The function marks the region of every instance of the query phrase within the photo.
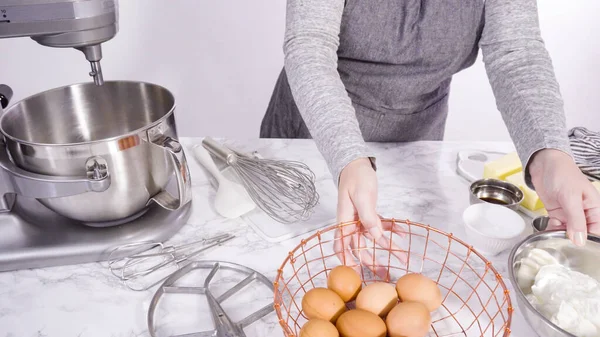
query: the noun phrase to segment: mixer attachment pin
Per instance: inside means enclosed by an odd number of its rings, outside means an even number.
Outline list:
[[[99,61],[90,61],[91,69],[90,73],[89,71],[89,77],[90,75],[93,79],[95,84],[98,85],[103,85],[104,81],[101,66]]]

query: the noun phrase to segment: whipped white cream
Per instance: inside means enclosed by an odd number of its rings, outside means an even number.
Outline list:
[[[519,276],[524,278],[518,282],[524,285],[532,282],[531,289],[532,293],[526,296],[531,304],[543,315],[559,327],[579,337],[600,337],[600,282],[589,276],[560,265],[552,255],[543,250],[533,249],[529,256],[522,260],[521,268],[524,271],[519,270]]]
[[[556,258],[547,251],[543,249],[538,249],[536,248],[531,250],[527,257],[523,258],[520,262],[521,262],[517,277],[519,284],[522,289],[530,288],[533,284],[536,276],[539,272],[540,268],[546,265],[552,265],[559,264],[558,258]]]

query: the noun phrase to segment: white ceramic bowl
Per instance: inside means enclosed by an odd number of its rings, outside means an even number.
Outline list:
[[[511,248],[518,242],[526,227],[525,221],[518,213],[506,207],[498,205],[485,203],[470,205],[463,213],[463,219],[465,226],[465,230],[470,244],[481,253],[492,256],[497,255]]]

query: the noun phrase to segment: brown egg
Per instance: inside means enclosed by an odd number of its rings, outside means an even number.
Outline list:
[[[413,337],[423,337],[427,335],[429,331],[431,323],[431,319],[430,312],[424,304],[417,302],[401,302],[390,311],[386,318],[386,324],[389,337],[404,337],[408,336]]]
[[[396,286],[397,293],[401,301],[405,302],[410,301],[423,303],[431,313],[441,306],[443,298],[439,286],[432,280],[420,274],[411,273],[402,277],[397,281]]]
[[[341,337],[385,337],[387,333],[386,325],[382,318],[368,311],[357,309],[347,311],[341,315],[337,321],[336,325]]]
[[[325,320],[319,319],[311,319],[303,325],[299,333],[299,337],[339,337],[339,333],[336,327],[330,322]]]
[[[327,280],[327,287],[337,293],[341,297],[344,302],[348,302],[354,300],[357,296],[361,289],[362,283],[360,276],[353,268],[341,265],[343,266],[338,266],[332,269]]]
[[[368,285],[361,290],[356,299],[356,308],[371,312],[379,316],[384,317],[398,302],[398,296],[396,290],[392,284],[381,282],[376,282]]]
[[[313,288],[304,295],[302,299],[302,310],[308,319],[323,319],[335,323],[338,318],[346,309],[344,301],[333,291],[326,288]]]

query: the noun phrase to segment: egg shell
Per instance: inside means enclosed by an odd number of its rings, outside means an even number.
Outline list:
[[[423,337],[427,335],[430,329],[431,323],[431,317],[430,312],[424,304],[417,302],[401,302],[390,311],[386,318],[386,325],[389,337],[404,337],[408,336],[413,337]]]
[[[394,285],[386,282],[376,282],[368,285],[361,290],[356,299],[356,308],[371,312],[379,316],[384,317],[398,302],[398,296]]]
[[[314,288],[305,293],[302,299],[302,309],[305,315],[309,319],[323,319],[335,323],[339,316],[346,311],[346,307],[344,301],[333,291],[329,289],[320,287],[318,288]]]
[[[305,323],[301,329],[299,333],[299,337],[339,337],[339,333],[337,329],[330,321],[319,319],[312,319]]]
[[[431,279],[421,274],[411,273],[405,275],[398,280],[396,284],[396,289],[399,299],[404,302],[406,301],[419,302],[425,304],[429,311],[432,312],[438,309],[442,304],[443,299],[439,286]]]
[[[360,276],[353,268],[346,266],[337,266],[330,271],[327,281],[327,287],[337,293],[341,297],[344,302],[350,302],[356,298],[362,287],[362,282]]]
[[[353,309],[342,314],[337,321],[336,325],[341,337],[386,337],[387,332],[386,325],[382,318],[368,311],[357,309]]]

